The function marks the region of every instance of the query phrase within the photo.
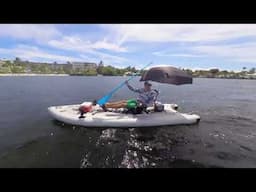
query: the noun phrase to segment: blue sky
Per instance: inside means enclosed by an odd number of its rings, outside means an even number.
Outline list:
[[[102,60],[105,65],[112,65],[118,67],[134,66],[140,68],[148,63],[152,61],[154,65],[168,65],[185,68],[196,69],[201,69],[218,68],[224,70],[230,70],[239,71],[244,67],[251,68],[256,66],[256,24],[56,24],[52,25],[48,24],[0,24],[0,59],[13,59],[16,57],[26,60],[34,61],[66,63],[68,61],[86,61],[99,63]]]

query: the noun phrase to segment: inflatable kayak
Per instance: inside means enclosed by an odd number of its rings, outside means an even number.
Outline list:
[[[49,113],[53,118],[57,120],[68,124],[89,127],[147,127],[158,126],[171,125],[190,124],[194,124],[200,122],[200,116],[193,114],[189,114],[181,113],[176,110],[178,106],[175,104],[164,104],[164,111],[160,112],[154,112],[154,111],[147,113],[138,114],[134,115],[135,114],[130,114],[122,113],[122,111],[95,111],[84,114],[85,118],[79,118],[79,105],[75,105],[53,106],[48,108]]]

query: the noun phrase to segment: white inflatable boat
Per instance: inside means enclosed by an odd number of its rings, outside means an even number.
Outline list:
[[[98,110],[98,111],[91,112],[84,114],[85,118],[79,118],[80,114],[78,109],[82,105],[74,105],[54,106],[47,108],[52,117],[57,120],[68,124],[89,127],[147,127],[158,126],[171,125],[190,124],[194,124],[200,122],[200,116],[193,114],[189,114],[181,113],[177,111],[177,105],[173,104],[164,104],[164,111],[160,112],[152,112],[133,115],[134,114],[128,114],[120,112],[121,111],[106,112]]]

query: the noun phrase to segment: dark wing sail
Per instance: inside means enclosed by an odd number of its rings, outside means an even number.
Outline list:
[[[140,81],[147,81],[149,80],[161,83],[174,84],[174,85],[191,84],[193,80],[192,75],[188,74],[185,72],[179,69],[172,67],[154,67],[149,70],[143,73],[141,78]]]

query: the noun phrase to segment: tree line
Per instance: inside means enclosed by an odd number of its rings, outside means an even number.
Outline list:
[[[206,70],[197,70],[193,71],[189,69],[182,69],[185,71],[189,74],[190,74],[194,77],[214,78],[224,78],[241,79],[255,79],[256,68],[253,67],[253,68],[247,70],[246,66],[245,68],[244,66],[240,72],[229,71],[225,70],[214,69]]]
[[[55,61],[53,64],[47,63],[32,63],[28,61],[22,61],[21,59],[17,58],[12,62],[10,61],[2,61],[2,63],[0,66],[0,73],[26,73],[47,74],[59,74],[80,75],[93,76],[97,75],[112,76],[120,76],[131,73],[136,73],[139,71],[134,67],[118,68],[109,65],[105,66],[104,66],[102,61],[97,65],[94,67],[76,67],[73,69],[72,67],[68,67],[72,63],[68,62],[66,63],[68,64],[57,64]]]
[[[72,66],[70,62],[67,62],[67,64],[58,64],[55,62],[51,64],[49,63],[32,63],[28,61],[23,61],[17,57],[13,62],[9,61],[0,61],[0,73],[25,73],[48,74],[59,74],[80,75],[93,76],[97,75],[110,76],[117,76],[130,75],[136,73],[139,75],[143,72],[138,70],[135,67],[117,68],[110,65],[105,66],[102,61],[98,65],[96,64],[92,66],[88,67],[77,67],[73,68],[67,66]],[[181,69],[190,74],[194,77],[215,78],[239,78],[237,79],[246,78],[255,78],[252,74],[255,74],[256,70],[255,68],[248,69],[245,67],[243,67],[240,72],[229,71],[225,70],[214,69],[206,70],[197,70],[193,71],[189,69]]]

